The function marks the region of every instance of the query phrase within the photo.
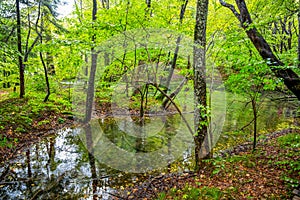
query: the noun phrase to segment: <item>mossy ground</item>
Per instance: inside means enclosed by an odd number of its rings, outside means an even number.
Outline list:
[[[4,162],[14,156],[19,149],[28,145],[28,144],[38,140],[45,135],[50,134],[51,130],[55,130],[63,127],[67,125],[71,127],[73,119],[69,111],[68,113],[69,107],[65,104],[56,100],[51,100],[51,99],[47,102],[43,102],[39,99],[27,98],[19,99],[21,98],[6,98],[0,102],[0,164]]]

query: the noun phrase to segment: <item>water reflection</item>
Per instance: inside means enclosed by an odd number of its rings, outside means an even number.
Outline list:
[[[136,132],[135,135],[129,133],[124,128],[125,126],[132,127],[130,123],[133,122],[124,123],[125,119],[122,123],[118,123],[124,119],[120,118],[109,118],[91,121],[91,129],[93,140],[93,154],[98,161],[121,171],[124,171],[136,173],[141,173],[166,167],[173,161],[181,157],[184,152],[193,145],[193,138],[186,125],[182,121],[181,115],[169,115],[167,116],[160,116],[156,118],[164,118],[165,126],[157,128],[152,124],[153,130],[143,129],[143,125],[139,130],[141,132]],[[86,142],[88,139],[85,134],[80,134],[81,140]],[[194,117],[193,116],[192,112],[185,115],[186,119]],[[193,120],[188,120],[192,123],[193,123]]]
[[[233,96],[227,101],[227,105],[226,120],[223,129],[222,134],[215,148],[216,152],[218,150],[230,148],[238,144],[249,140],[253,135],[253,116],[252,112],[251,105],[246,103],[248,101],[241,101],[241,98]],[[271,98],[265,98],[259,105],[257,126],[258,130],[258,136],[263,138],[263,135],[271,132],[285,128],[291,128],[289,127],[299,126],[297,123],[297,118],[299,121],[299,108],[300,102],[295,99],[285,101],[281,99],[279,100],[275,100]]]
[[[104,137],[100,137],[94,134],[94,126],[87,126],[81,129],[68,129],[59,131],[56,136],[49,137],[25,150],[20,156],[8,163],[0,169],[0,199],[107,199],[111,199],[116,193],[120,187],[125,187],[138,181],[147,178],[148,174],[138,174],[119,171],[111,168],[104,163],[99,163],[97,157],[102,148],[103,142],[105,138],[115,145],[119,148],[127,152],[143,153],[146,152],[152,153],[163,147],[162,157],[169,159],[176,149],[181,148],[174,145],[171,140],[176,136],[183,139],[185,137],[179,137],[180,130],[180,116],[173,116],[165,117],[166,125],[156,135],[149,137],[145,135],[138,138],[128,135],[120,130],[115,120],[109,118],[98,121],[103,131]],[[111,157],[110,148],[106,147],[99,155],[106,155],[107,158]],[[143,163],[137,161],[131,160],[132,168],[140,168]],[[166,166],[173,160],[166,160]],[[181,155],[182,160],[182,154],[188,154],[182,150]],[[120,155],[119,159],[125,158]]]
[[[95,126],[88,126],[83,129],[68,129],[59,131],[56,136],[49,137],[25,150],[15,159],[10,161],[0,168],[0,199],[112,199],[118,192],[120,188],[125,187],[138,181],[149,178],[151,173],[146,174],[142,173],[138,174],[118,171],[98,161],[104,158],[112,160],[111,155],[120,156],[112,158],[119,160],[123,159],[125,155],[114,154],[109,146],[104,146],[104,141],[114,145],[125,152],[135,154],[151,153],[160,151],[162,157],[149,157],[147,162],[160,163],[161,159],[165,159],[164,169],[159,169],[156,173],[166,170],[168,165],[174,160],[173,155],[179,153],[179,160],[186,160],[190,157],[193,147],[191,136],[185,128],[179,115],[173,115],[169,116],[164,116],[165,125],[154,135],[149,136],[142,132],[139,138],[133,136],[124,132],[119,126],[118,119],[107,118],[98,120],[96,122],[102,130],[102,134],[95,135],[93,130]],[[290,102],[286,104],[280,104],[276,103],[264,105],[259,119],[259,125],[260,131],[266,129],[275,127],[282,122],[286,122],[285,115],[294,114],[300,104],[295,104],[293,108]],[[240,106],[241,109],[238,113],[235,104],[228,108],[237,111],[235,112],[227,112],[228,119],[226,125],[223,130],[228,132],[244,125],[251,120],[251,116],[247,116],[248,111],[246,107]],[[220,146],[229,144],[229,137],[239,137],[232,133],[222,136],[218,144]],[[139,168],[146,163],[141,162],[136,158],[128,157],[132,168]],[[193,122],[192,115],[187,115],[186,118]],[[181,146],[177,143],[179,140],[185,144]],[[189,134],[182,134],[184,132]]]
[[[52,198],[57,199],[65,198],[70,199],[76,199],[80,197],[86,197],[89,199],[105,198],[106,191],[114,192],[113,189],[104,187],[98,183],[107,183],[107,173],[104,177],[102,170],[97,170],[96,162],[92,155],[86,150],[77,135],[79,131],[78,129],[72,130],[69,129],[64,131],[60,131],[56,137],[50,137],[41,142],[34,145],[30,148],[21,156],[7,164],[5,167],[1,168],[2,179],[0,185],[0,199],[48,199]]]
[[[118,124],[118,121],[121,121],[123,119],[106,118],[98,121],[101,128],[104,134],[111,142],[115,144],[120,148],[124,149],[131,152],[152,152],[162,148],[162,147],[167,145],[170,141],[169,140],[177,134],[177,130],[181,123],[181,119],[179,115],[171,115],[167,116],[162,116],[159,118],[165,118],[161,120],[165,122],[163,127],[158,131],[154,134],[150,131],[144,131],[136,132],[137,136],[130,135],[125,131],[127,130],[126,126],[132,125],[124,120],[123,123],[124,127],[121,129]]]

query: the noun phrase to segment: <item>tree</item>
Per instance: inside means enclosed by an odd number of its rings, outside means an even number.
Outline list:
[[[85,123],[89,122],[91,120],[93,103],[94,101],[94,95],[95,79],[97,63],[97,53],[94,47],[95,46],[92,46],[91,51],[91,66],[88,84],[88,88],[87,95],[86,104]],[[95,0],[93,0],[92,17],[92,22],[95,23],[97,16],[96,18],[97,12],[97,1]],[[92,38],[92,45],[94,45],[96,37],[96,35],[97,34],[93,33]]]
[[[169,74],[166,81],[164,86],[165,88],[165,90],[163,90],[167,93],[170,86],[170,83],[175,70],[176,65],[178,57],[180,44],[182,38],[181,37],[183,36],[178,36],[176,42],[176,47],[174,51],[173,60],[172,58],[171,65],[169,70]],[[188,2],[188,0],[186,0],[182,3],[179,17],[180,25],[181,27],[183,21],[186,9]],[[164,100],[162,104],[165,109],[168,103],[169,103],[169,99],[168,98]],[[184,78],[182,86],[186,83],[187,79],[185,78]],[[175,92],[173,92],[171,98],[173,98],[176,96]],[[180,86],[177,93],[179,93],[182,88]]]
[[[251,106],[253,119],[245,126],[242,129],[249,125],[253,123],[253,150],[255,150],[256,146],[258,132],[257,127],[260,108],[259,102],[262,102],[264,97],[267,97],[263,93],[267,91],[274,91],[278,85],[275,80],[273,76],[271,76],[272,72],[269,68],[265,63],[261,61],[257,61],[254,56],[250,56],[251,59],[243,60],[238,64],[242,66],[240,66],[239,71],[231,74],[226,81],[226,89],[233,93],[240,95],[246,99],[245,108],[249,103]]]
[[[202,156],[200,153],[201,147],[208,132],[207,124],[208,124],[207,110],[206,79],[206,66],[205,62],[206,46],[206,31],[208,8],[208,0],[197,0],[196,15],[196,23],[194,33],[194,40],[195,44],[194,51],[194,63],[193,67],[194,75],[194,89],[195,111],[194,117],[195,131],[194,139],[195,145],[195,151],[196,169],[200,170]]]
[[[254,25],[253,26],[252,20],[245,1],[243,0],[235,0],[237,6],[239,10],[239,13],[232,4],[229,4],[222,0],[219,0],[222,6],[229,8],[235,16],[239,21],[241,26],[246,32],[248,37],[251,41],[259,53],[261,57],[265,60],[276,77],[283,79],[284,83],[291,92],[300,100],[300,79],[297,73],[295,73],[291,68],[285,68],[286,65],[280,60],[276,56],[271,49],[270,46],[263,36],[262,36]]]
[[[41,2],[39,2],[38,9],[38,18],[36,22],[35,29],[36,27],[36,32],[38,35],[40,39],[40,44],[44,43],[43,42],[43,39],[42,32],[44,29],[44,14],[46,14],[42,11],[41,10]],[[50,95],[50,85],[48,75],[48,70],[46,64],[44,60],[42,51],[39,52],[40,59],[42,63],[44,71],[46,85],[47,89],[47,93],[44,99],[44,102],[48,101],[48,99]],[[40,27],[41,30],[39,32],[38,27],[38,25],[39,19],[41,20]]]
[[[25,94],[25,88],[24,71],[24,67],[22,55],[22,44],[21,29],[21,25],[20,8],[20,4],[19,0],[16,0],[16,5],[17,23],[17,44],[19,53],[18,57],[19,63],[19,70],[20,88],[20,98],[23,98]]]
[[[16,74],[18,70],[18,64],[15,62],[18,60],[18,56],[17,45],[15,45],[16,37],[15,36],[16,29],[15,10],[16,10],[15,6],[14,1],[7,1],[3,2],[0,2],[0,39],[1,50],[0,51],[0,88],[9,88],[13,85],[11,84],[16,82],[17,75]]]
[[[16,89],[16,85],[20,85],[20,97],[22,98],[25,94],[25,72],[29,74],[33,72],[33,67],[32,63],[37,66],[35,61],[32,61],[37,58],[39,53],[35,51],[35,47],[37,47],[39,43],[41,35],[36,32],[36,26],[34,26],[41,18],[38,6],[41,5],[43,11],[46,17],[44,21],[46,24],[46,29],[39,27],[41,33],[49,29],[49,24],[53,25],[57,28],[59,26],[55,17],[57,14],[55,11],[56,4],[60,2],[57,0],[52,1],[46,0],[30,0],[26,1],[14,0],[8,0],[0,3],[0,17],[1,31],[0,43],[6,43],[5,48],[1,48],[0,55],[3,60],[3,62],[0,69],[3,75],[0,80],[3,86],[8,88],[14,84],[14,92]],[[37,74],[37,70],[35,69],[34,73]]]

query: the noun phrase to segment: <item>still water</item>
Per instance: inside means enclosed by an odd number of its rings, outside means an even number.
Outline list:
[[[193,139],[181,117],[177,115],[148,117],[145,123],[150,125],[140,131],[132,131],[139,127],[136,123],[129,123],[123,118],[102,118],[94,121],[90,127],[60,130],[55,135],[45,138],[22,152],[14,159],[10,161],[0,168],[0,199],[114,199],[124,187],[149,179],[159,173],[167,170],[171,163],[179,160],[173,170],[181,171],[191,169],[193,146]],[[222,149],[227,148],[239,139],[248,139],[251,135],[251,126],[247,126],[241,132],[240,128],[251,121],[251,109],[244,105],[234,102],[227,107],[225,124],[220,138],[215,149]],[[295,125],[295,121],[293,117],[297,115],[298,103],[284,102],[268,102],[261,106],[259,122],[259,129],[261,134],[277,129]],[[186,120],[192,123],[192,114],[185,114]]]
[[[185,155],[190,155],[189,149],[192,147],[192,139],[191,135],[179,134],[185,131],[181,126],[181,119],[179,115],[171,115],[167,117],[165,116],[155,117],[166,122],[162,127],[158,128],[156,133],[152,135],[145,135],[138,137],[125,133],[118,123],[125,121],[121,117],[117,120],[110,118],[101,119],[93,121],[91,126],[82,128],[60,130],[54,136],[48,137],[40,142],[33,145],[15,159],[6,164],[1,170],[2,178],[0,182],[0,199],[111,199],[118,193],[119,189],[133,184],[141,180],[144,180],[156,174],[161,171],[174,160]],[[144,134],[151,133],[155,129],[154,125],[151,129],[144,131]],[[158,119],[154,119],[154,123],[159,127]],[[174,127],[169,125],[174,123]]]

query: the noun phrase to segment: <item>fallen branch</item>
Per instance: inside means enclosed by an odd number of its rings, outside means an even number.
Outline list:
[[[189,130],[192,135],[193,136],[194,136],[194,132],[193,131],[189,125],[187,121],[183,115],[181,111],[174,101],[162,90],[159,87],[156,83],[154,83],[148,82],[147,85],[151,85],[155,87],[156,87],[156,89],[160,91],[162,95],[163,94],[168,100],[169,98],[169,100],[174,106],[182,118]]]

